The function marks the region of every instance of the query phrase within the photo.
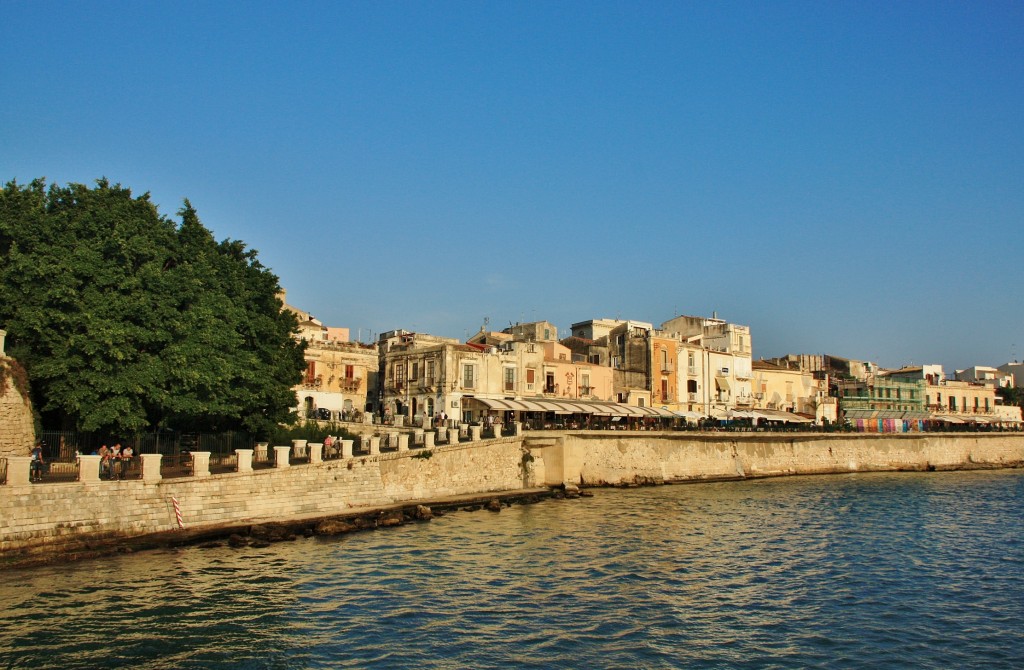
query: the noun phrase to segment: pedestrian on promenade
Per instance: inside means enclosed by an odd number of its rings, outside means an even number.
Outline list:
[[[110,479],[115,480],[119,478],[121,451],[121,447],[120,442],[116,442],[111,448],[109,457],[110,469]]]
[[[43,453],[43,443],[37,441],[31,452],[30,473],[30,481],[42,481],[43,466],[45,465]]]
[[[100,478],[110,478],[110,449],[103,443],[97,453],[101,457],[100,464]]]
[[[131,445],[126,445],[121,452],[121,479],[125,479],[130,468],[134,453],[133,449]]]

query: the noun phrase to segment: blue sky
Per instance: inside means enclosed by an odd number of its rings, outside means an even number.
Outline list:
[[[949,368],[1001,364],[1024,348],[1024,2],[555,2],[55,3],[0,0],[0,179],[90,183],[102,176],[151,195],[166,215],[173,215],[187,196],[217,238],[243,239],[280,278],[292,303],[358,335],[403,328],[456,337],[517,321],[547,319],[564,329],[587,318],[618,317],[659,323],[677,314],[718,315],[751,327],[756,356],[827,352],[889,365],[938,362]]]

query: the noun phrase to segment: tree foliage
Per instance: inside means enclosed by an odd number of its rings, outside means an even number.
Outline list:
[[[1024,407],[1024,388],[1018,387],[1001,387],[996,390],[998,396],[1003,399],[1004,404]]]
[[[278,279],[259,263],[256,252],[238,240],[216,242],[187,199],[179,213],[181,225],[160,214],[147,194],[133,198],[130,190],[102,179],[92,188],[79,184],[47,187],[42,179],[24,185],[8,182],[0,195],[0,322],[8,332],[8,351],[28,369],[34,403],[46,417],[83,430],[132,431],[160,427],[190,430],[243,429],[262,433],[285,418],[296,401],[292,387],[301,380],[304,346],[295,340],[295,316],[281,310]]]

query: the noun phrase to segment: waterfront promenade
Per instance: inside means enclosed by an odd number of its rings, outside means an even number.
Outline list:
[[[461,496],[499,495],[546,487],[575,486],[621,486],[810,474],[912,470],[916,471],[1019,467],[1024,463],[1024,433],[939,433],[880,435],[792,433],[733,433],[582,431],[543,431],[490,439],[472,433],[469,440],[409,449],[407,444],[392,452],[363,454],[322,461],[314,444],[309,464],[290,466],[286,457],[277,468],[258,470],[245,467],[252,454],[240,454],[239,471],[213,475],[202,469],[189,478],[159,479],[159,473],[137,480],[106,482],[96,478],[49,485],[33,485],[8,471],[8,483],[0,488],[0,564],[11,564],[97,551],[132,539],[179,530],[225,532],[266,522],[351,516],[391,507]]]

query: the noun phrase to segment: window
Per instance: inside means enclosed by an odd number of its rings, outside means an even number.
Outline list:
[[[670,400],[668,388],[668,379],[661,379],[661,387],[662,401],[667,402]]]
[[[474,366],[470,364],[464,364],[463,369],[463,388],[474,388]]]
[[[546,340],[550,339],[550,330],[546,327],[544,330],[544,339]]]
[[[411,365],[410,377],[409,375],[410,381],[417,381],[419,374],[419,363],[414,361]]]
[[[668,363],[668,351],[663,349],[661,352],[661,368],[664,372],[669,370]]]
[[[428,385],[432,385],[434,380],[434,361],[426,361],[426,382]]]
[[[344,374],[346,379],[350,379],[348,380],[354,379],[354,365],[345,365],[345,370]]]
[[[406,362],[402,362],[396,364],[394,368],[395,375],[394,375],[396,387],[401,387],[404,385],[406,373]]]
[[[314,382],[316,374],[315,373],[315,361],[307,361],[306,378],[306,383],[311,384]]]
[[[504,368],[504,391],[514,391],[515,387],[515,368]]]
[[[581,388],[580,390],[581,394],[588,395],[594,393],[590,385],[590,380],[589,373],[581,373]]]
[[[552,394],[556,392],[555,376],[554,372],[547,372],[545,376],[545,387],[544,392]]]
[[[600,364],[600,355],[598,354],[591,354],[588,359],[588,362],[592,364]]]
[[[527,390],[534,391],[535,377],[535,370],[531,368],[526,370],[526,380]]]
[[[687,389],[688,393],[693,393],[694,395],[697,391],[697,384],[696,380],[687,380]]]
[[[641,407],[645,407],[645,400],[643,397],[639,397],[638,400],[638,406]]]

